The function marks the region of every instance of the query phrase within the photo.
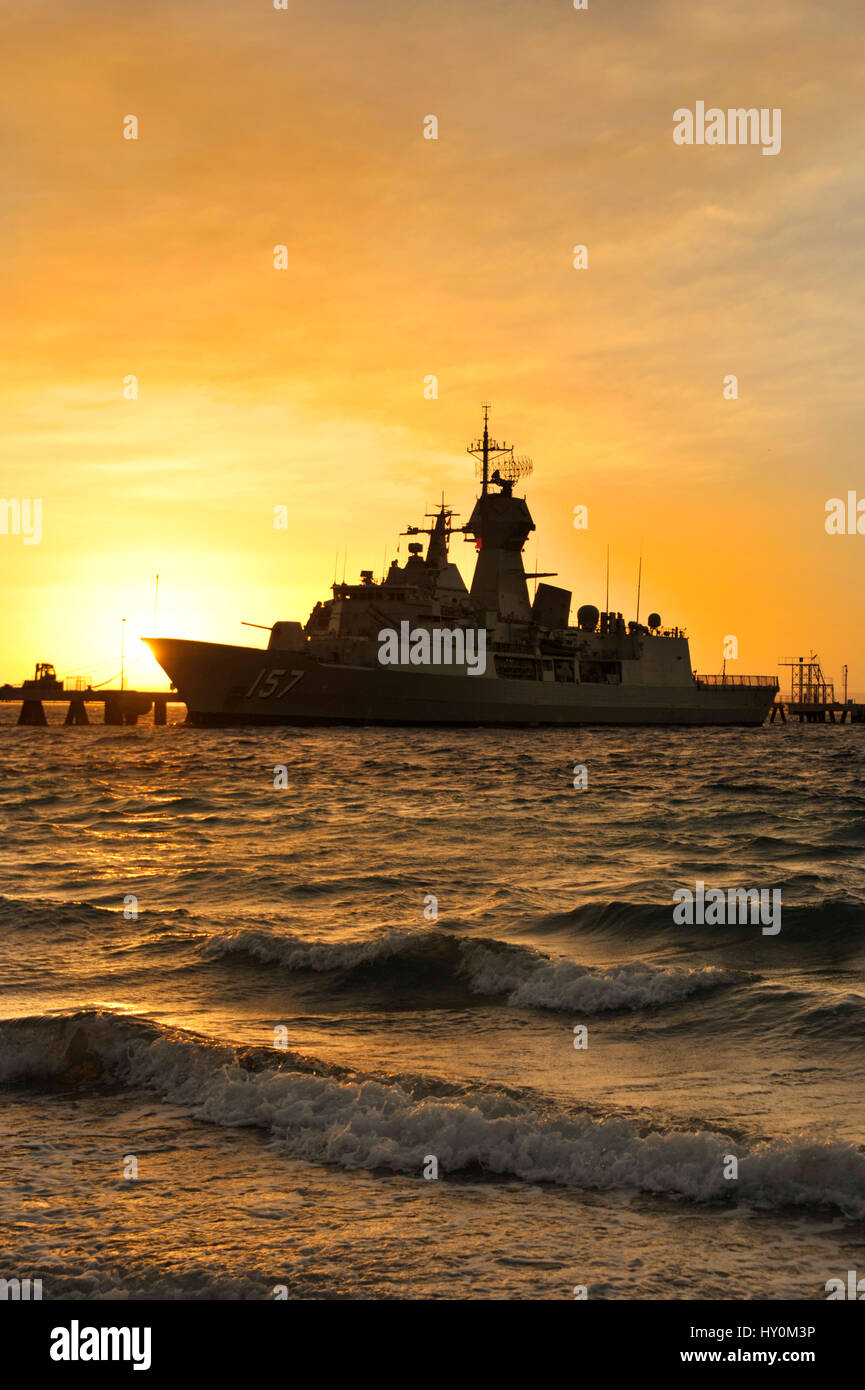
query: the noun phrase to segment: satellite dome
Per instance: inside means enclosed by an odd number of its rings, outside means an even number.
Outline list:
[[[648,625],[650,629],[655,630],[660,628],[661,624],[661,618],[659,614],[654,612],[649,614],[648,619]]]
[[[599,610],[594,605],[586,604],[580,607],[577,614],[578,626],[584,631],[594,631],[598,623],[600,615]]]

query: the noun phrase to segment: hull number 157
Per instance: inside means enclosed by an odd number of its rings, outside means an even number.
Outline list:
[[[246,693],[246,698],[250,698],[256,694],[262,699],[274,696],[281,699],[306,673],[302,670],[295,670],[289,671],[284,668],[262,668]]]

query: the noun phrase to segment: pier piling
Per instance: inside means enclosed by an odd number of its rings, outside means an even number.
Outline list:
[[[83,700],[70,701],[64,721],[64,725],[89,725],[89,718]]]
[[[111,726],[135,726],[141,716],[147,715],[152,709],[154,726],[167,725],[167,705],[184,703],[173,690],[144,691],[110,688],[94,688],[79,678],[74,685],[65,686],[55,675],[53,665],[37,664],[35,677],[18,685],[0,684],[0,702],[20,703],[17,724],[21,726],[44,727],[49,723],[44,705],[57,703],[65,706],[63,721],[64,726],[89,726],[91,722],[87,708],[87,704],[102,704],[104,709],[104,724]]]
[[[17,723],[20,726],[45,726],[47,722],[44,709],[41,700],[25,699],[22,703]]]

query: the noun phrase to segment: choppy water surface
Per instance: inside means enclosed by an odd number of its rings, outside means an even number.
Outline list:
[[[298,1297],[570,1297],[579,1283],[595,1298],[823,1298],[825,1280],[865,1266],[863,1039],[865,1032],[865,729],[786,726],[755,731],[194,730],[180,727],[14,729],[5,709],[0,734],[0,1124],[0,1273],[43,1278],[44,1296],[266,1298],[277,1283]],[[758,925],[675,926],[672,894],[701,880],[712,887],[781,889],[781,932],[767,936]],[[587,766],[588,789],[574,789],[574,764]],[[574,1026],[587,1027],[588,1047],[574,1049]],[[274,788],[276,766],[286,765],[287,787]]]

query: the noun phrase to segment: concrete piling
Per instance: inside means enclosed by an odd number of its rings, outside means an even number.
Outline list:
[[[45,726],[47,722],[43,705],[41,700],[25,699],[22,703],[17,722],[18,726]]]

